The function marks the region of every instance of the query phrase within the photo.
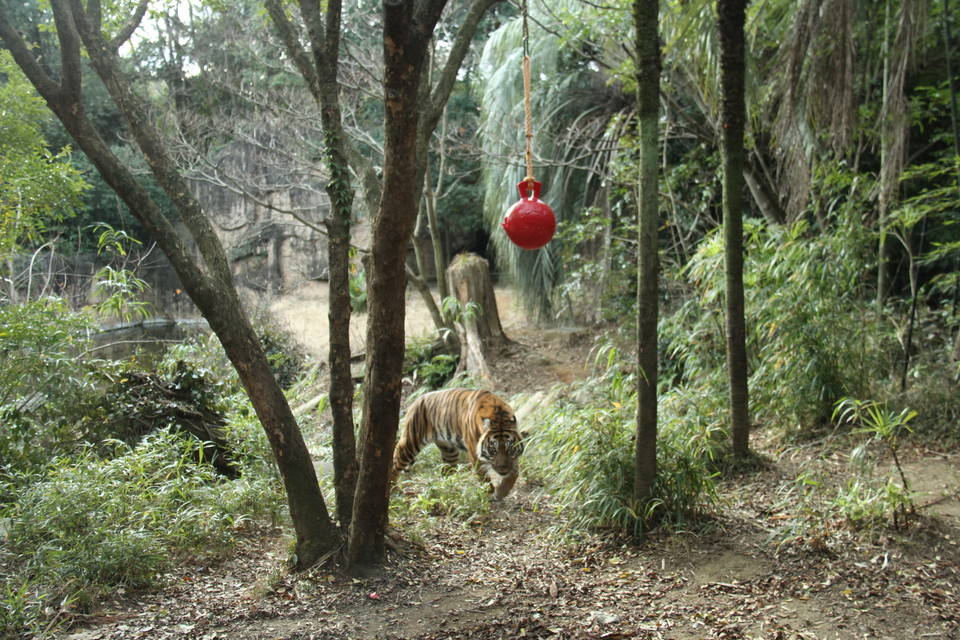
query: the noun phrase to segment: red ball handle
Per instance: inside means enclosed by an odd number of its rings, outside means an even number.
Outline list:
[[[539,199],[542,188],[542,183],[533,179],[525,179],[517,184],[518,191],[521,199]]]

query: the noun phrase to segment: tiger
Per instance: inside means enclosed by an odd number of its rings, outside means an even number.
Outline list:
[[[518,431],[515,414],[507,403],[489,391],[456,388],[440,390],[427,393],[415,400],[407,410],[401,434],[394,452],[391,483],[395,482],[398,474],[410,466],[421,449],[432,441],[440,450],[444,463],[452,465],[458,461],[459,451],[466,451],[481,481],[487,481],[496,501],[501,500],[510,492],[518,478],[518,459],[525,449],[523,439],[528,434]]]

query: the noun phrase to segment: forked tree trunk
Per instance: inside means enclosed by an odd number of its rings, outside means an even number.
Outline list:
[[[416,182],[422,189],[427,171],[429,144],[435,130],[443,115],[447,101],[459,77],[459,71],[485,14],[492,6],[506,0],[471,0],[454,39],[448,41],[449,47],[446,60],[436,76],[435,84],[431,87],[424,86],[413,107],[419,111],[419,121],[417,135]],[[358,177],[364,204],[372,219],[378,210],[382,191],[381,186],[386,181],[380,179],[374,163],[353,145],[348,145],[347,149],[352,169]],[[421,285],[426,283],[426,270],[420,269],[417,289],[429,307],[435,307],[429,287]],[[429,11],[432,0],[406,0],[415,12]],[[435,249],[440,247],[440,235],[437,228],[430,228]],[[429,249],[425,244],[418,249],[418,259],[426,259]],[[437,330],[446,329],[446,323],[436,321],[439,316],[434,316]],[[443,268],[438,268],[436,276],[442,282]],[[441,300],[445,295],[441,288]],[[433,259],[438,259],[435,250]],[[420,81],[433,79],[424,77]],[[400,3],[390,1],[391,5]],[[408,270],[408,277],[413,273]],[[425,222],[430,223],[429,217]]]
[[[488,382],[492,380],[487,362],[494,350],[510,341],[502,330],[488,261],[480,256],[472,253],[465,253],[456,256],[447,270],[448,288],[461,304],[460,331],[461,354],[458,372],[464,371],[481,380]]]

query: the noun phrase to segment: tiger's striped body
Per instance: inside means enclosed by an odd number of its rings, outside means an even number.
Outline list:
[[[392,478],[410,466],[421,449],[432,441],[439,447],[444,463],[453,464],[458,461],[460,451],[465,451],[481,479],[489,482],[496,499],[501,499],[509,493],[518,478],[518,459],[523,451],[523,434],[517,430],[517,423],[513,411],[508,404],[491,392],[480,390],[458,389],[446,389],[428,393],[420,397],[408,408],[401,435],[394,453]]]

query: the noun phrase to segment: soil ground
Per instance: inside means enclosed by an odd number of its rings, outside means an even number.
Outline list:
[[[883,530],[868,539],[838,529],[817,539],[798,538],[778,545],[776,533],[787,517],[785,487],[790,487],[800,465],[815,459],[825,474],[846,468],[841,454],[826,454],[815,444],[784,448],[757,435],[754,446],[770,460],[761,470],[723,480],[721,504],[713,521],[700,533],[653,537],[638,547],[600,534],[562,543],[548,531],[563,518],[542,488],[521,480],[513,494],[487,514],[466,521],[439,517],[418,541],[391,555],[382,576],[358,581],[327,567],[292,575],[286,568],[289,542],[280,530],[264,530],[249,536],[227,560],[211,566],[184,565],[167,577],[164,588],[148,593],[120,594],[63,637],[73,640],[138,639],[345,640],[550,639],[735,639],[960,638],[960,454],[915,448],[904,453],[906,471],[918,493],[919,515],[904,531]],[[550,390],[584,377],[589,370],[590,336],[579,330],[538,331],[525,325],[505,290],[498,292],[505,331],[516,342],[493,366],[498,388],[525,396],[531,403],[548,402]],[[292,324],[323,297],[316,288],[298,300],[283,300],[273,308]],[[325,338],[305,330],[300,335],[315,354]],[[429,318],[416,311],[407,325],[428,327]],[[308,317],[323,319],[314,306]]]

